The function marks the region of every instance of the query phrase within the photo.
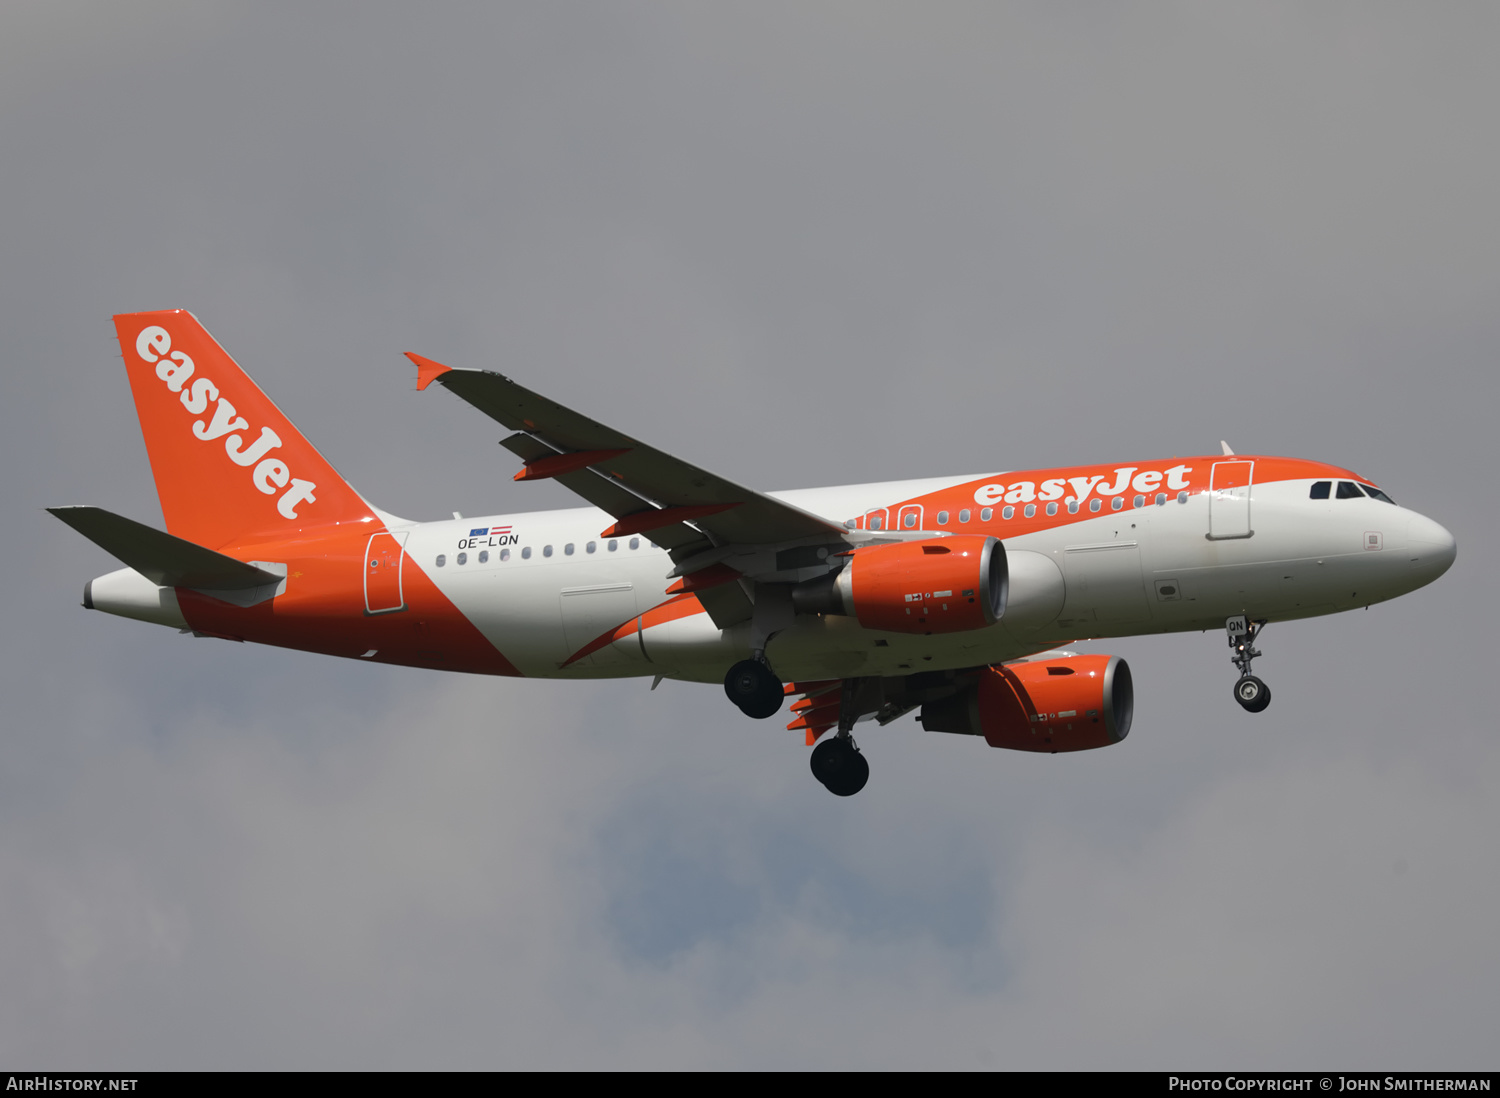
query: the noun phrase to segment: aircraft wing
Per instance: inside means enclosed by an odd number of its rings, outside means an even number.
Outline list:
[[[602,536],[624,536],[640,532],[669,550],[678,563],[700,551],[727,544],[758,546],[815,538],[841,539],[846,532],[842,526],[716,475],[641,442],[536,393],[496,372],[452,369],[409,352],[419,371],[418,389],[437,382],[517,434],[501,442],[526,463],[516,480],[553,478],[618,520]]]

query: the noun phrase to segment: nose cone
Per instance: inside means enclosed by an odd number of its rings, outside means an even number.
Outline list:
[[[1448,570],[1456,558],[1456,542],[1452,534],[1439,524],[1421,515],[1413,513],[1408,520],[1407,539],[1409,565],[1412,575],[1419,585],[1430,583]]]

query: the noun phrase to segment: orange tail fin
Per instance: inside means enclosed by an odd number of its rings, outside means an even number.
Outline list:
[[[190,313],[183,310],[116,315],[114,319],[167,527],[176,536],[213,548],[257,534],[291,534],[302,528],[374,518],[373,509],[345,482]]]

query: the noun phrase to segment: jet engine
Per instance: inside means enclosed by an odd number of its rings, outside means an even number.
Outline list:
[[[1127,663],[1118,656],[1082,655],[981,668],[974,683],[950,697],[923,705],[919,720],[926,730],[982,736],[991,747],[1055,753],[1108,746],[1126,738],[1133,715],[1133,680]]]
[[[799,585],[791,592],[795,609],[807,613],[829,613],[853,616],[866,628],[913,634],[938,634],[980,629],[998,622],[1005,610],[1008,582],[1005,550],[998,539],[978,534],[947,537],[866,547],[853,550],[846,565],[835,574]]]

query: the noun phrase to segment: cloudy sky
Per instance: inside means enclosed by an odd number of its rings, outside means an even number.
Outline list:
[[[0,1064],[25,1068],[458,1067],[1492,1068],[1500,988],[1500,753],[1495,733],[1496,512],[1490,492],[1500,326],[1499,8],[1491,4],[547,4],[466,6],[37,3],[0,11],[0,461],[14,557],[0,668]],[[160,513],[109,319],[116,311],[191,308],[356,487],[389,510],[418,519],[572,504],[556,485],[515,485],[494,424],[442,391],[417,394],[403,350],[505,373],[728,477],[768,489],[1215,451],[1218,443],[1347,464],[1456,533],[1459,563],[1433,587],[1367,611],[1268,628],[1258,668],[1276,692],[1265,715],[1238,710],[1223,637],[1197,634],[1109,642],[1136,670],[1137,721],[1124,745],[1077,756],[1021,756],[900,723],[860,736],[874,772],[864,793],[842,802],[814,783],[797,737],[739,716],[712,687],[473,680],[195,639],[79,609],[82,582],[117,565],[41,509],[90,502],[157,524]]]

